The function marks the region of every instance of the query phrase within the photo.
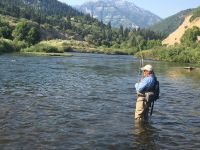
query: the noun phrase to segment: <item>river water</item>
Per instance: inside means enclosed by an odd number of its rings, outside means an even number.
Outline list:
[[[24,56],[9,54],[0,56],[0,149],[3,150],[39,149],[43,150],[48,149],[52,150],[56,149],[60,150],[65,149],[74,150],[78,149],[93,150],[119,149],[122,150],[137,149],[142,150],[173,149],[196,149],[200,148],[200,73],[199,69],[192,71],[181,69],[186,65],[180,64],[159,62],[146,60],[145,63],[150,63],[154,66],[161,88],[160,100],[156,101],[154,108],[154,112],[150,122],[146,124],[137,124],[134,120],[135,103],[136,95],[134,85],[139,79],[139,60],[130,56],[119,56],[96,54],[86,54],[74,53],[74,57],[44,57]]]

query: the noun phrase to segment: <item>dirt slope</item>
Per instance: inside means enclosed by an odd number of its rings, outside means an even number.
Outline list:
[[[191,28],[195,26],[199,27],[200,29],[200,17],[195,19],[195,20],[191,22],[189,21],[191,17],[191,15],[189,16],[187,16],[184,21],[178,28],[177,30],[176,30],[172,33],[165,39],[162,42],[162,44],[170,45],[174,45],[176,43],[180,43],[180,40],[183,35],[187,29]]]

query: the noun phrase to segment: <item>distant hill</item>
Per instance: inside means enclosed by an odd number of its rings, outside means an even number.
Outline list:
[[[155,24],[148,29],[150,29],[156,32],[160,32],[166,35],[166,36],[168,35],[177,29],[183,22],[185,18],[185,16],[186,16],[193,10],[191,9],[187,9],[189,10],[185,10],[178,13],[163,20]]]
[[[147,27],[152,25],[162,20],[161,19],[161,18],[151,12],[138,7],[133,2],[129,2],[125,0],[97,0],[95,1],[91,1],[84,4],[80,6],[76,6],[78,10],[82,11],[84,13],[89,14],[94,17],[101,21],[103,21],[106,25],[110,22],[113,27],[120,27],[121,24],[125,27],[129,27],[133,28],[140,27]]]
[[[183,35],[187,29],[189,29],[195,26],[200,28],[200,7],[195,9],[189,13],[188,14],[184,19],[183,23],[172,33],[164,40],[163,40],[162,44],[173,45],[176,43],[180,43],[180,40]]]

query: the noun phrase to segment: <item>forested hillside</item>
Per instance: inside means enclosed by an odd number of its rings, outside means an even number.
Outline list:
[[[60,17],[67,16],[79,16],[84,15],[70,6],[66,4],[59,2],[56,0],[0,0],[0,3],[1,13],[8,14],[15,17],[23,17],[29,19],[40,19],[42,20],[40,21],[45,21],[43,19],[48,16],[62,16]]]
[[[4,15],[7,15],[18,18],[23,18],[37,22],[38,24],[42,24],[46,23],[55,26],[63,26],[60,24],[65,24],[65,26],[70,26],[68,22],[63,18],[61,17],[69,17],[78,16],[82,16],[84,15],[71,7],[56,0],[5,0],[0,0],[0,13]]]
[[[143,49],[150,48],[157,45],[161,45],[161,40],[163,37],[160,33],[156,33],[152,31],[144,29],[129,29],[122,26],[118,29],[111,28],[111,22],[106,25],[94,18],[89,15],[84,15],[71,7],[56,0],[11,0],[3,1],[5,0],[0,0],[0,14],[1,12],[0,20],[1,24],[0,29],[0,34],[4,39],[8,39],[15,42],[13,47],[17,47],[19,46],[15,46],[16,42],[24,42],[19,45],[26,48],[33,45],[43,40],[57,39],[70,40],[76,40],[86,42],[92,47],[101,48],[105,48],[118,49],[124,53],[129,53],[129,54],[137,52],[141,48]],[[9,42],[4,40],[3,43]]]

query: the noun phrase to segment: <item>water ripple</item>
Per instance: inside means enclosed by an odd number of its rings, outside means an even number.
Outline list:
[[[155,103],[153,116],[148,124],[140,124],[134,122],[135,94],[134,83],[138,81],[138,68],[139,64],[138,60],[129,56],[121,56],[86,54],[77,54],[73,57],[68,58],[58,57],[32,57],[9,55],[0,55],[0,101],[1,105],[0,112],[0,149],[79,149],[158,149],[198,149],[200,146],[200,120],[200,100],[199,89],[200,81],[198,77],[199,72],[184,72],[179,64],[172,64],[150,61],[155,67],[156,71],[161,87],[161,98]]]

